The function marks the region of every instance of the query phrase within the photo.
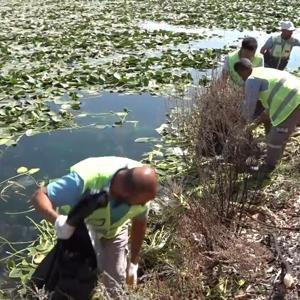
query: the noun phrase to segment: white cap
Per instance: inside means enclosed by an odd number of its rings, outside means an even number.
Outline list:
[[[280,24],[280,28],[281,30],[285,30],[294,31],[295,29],[294,24],[290,21],[281,21]]]

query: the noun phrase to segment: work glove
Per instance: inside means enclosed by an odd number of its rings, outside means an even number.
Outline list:
[[[75,230],[75,227],[68,224],[67,223],[68,216],[63,215],[59,215],[56,220],[54,225],[56,232],[57,238],[60,239],[68,239],[71,237]]]
[[[126,282],[129,286],[135,287],[137,284],[137,278],[138,264],[135,264],[131,262],[128,267],[127,271],[127,275]]]

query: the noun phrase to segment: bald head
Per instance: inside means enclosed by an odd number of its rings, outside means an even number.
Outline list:
[[[119,172],[116,176],[117,177],[112,187],[112,192],[121,199],[125,199],[129,204],[144,204],[149,201],[155,198],[157,190],[157,178],[155,170],[152,168],[147,166],[143,166],[130,169],[126,169]]]

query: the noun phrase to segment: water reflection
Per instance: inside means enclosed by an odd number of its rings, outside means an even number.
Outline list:
[[[134,123],[125,123],[124,127],[113,128],[109,127],[102,129],[97,128],[93,126],[80,129],[63,130],[22,138],[18,145],[7,150],[0,158],[0,164],[1,168],[0,181],[10,176],[15,175],[16,169],[21,165],[25,165],[29,167],[37,167],[41,169],[39,174],[52,176],[59,176],[64,171],[66,171],[71,164],[85,157],[91,156],[108,155],[123,155],[132,158],[139,159],[143,153],[149,149],[149,145],[133,143],[136,138],[146,136],[155,136],[157,135],[154,129],[164,122],[166,113],[169,109],[170,102],[161,97],[154,97],[146,94],[142,95],[122,95],[111,93],[105,93],[101,96],[92,96],[81,99],[81,110],[74,114],[80,115],[87,114],[87,116],[82,118],[78,118],[77,121],[80,125],[96,124],[111,125],[117,120],[110,112],[121,112],[126,106],[130,111],[126,120],[138,122],[136,128]],[[99,113],[108,113],[107,116],[97,115]]]

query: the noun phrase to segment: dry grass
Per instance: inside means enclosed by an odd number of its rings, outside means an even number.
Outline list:
[[[240,90],[231,87],[220,80],[215,80],[207,87],[200,90],[191,102],[180,109],[180,117],[176,117],[177,127],[182,129],[182,134],[188,142],[189,152],[192,156],[193,165],[196,167],[197,183],[201,188],[201,193],[202,205],[213,211],[225,222],[235,225],[234,231],[239,230],[239,224],[243,217],[243,212],[246,208],[256,196],[254,192],[249,192],[249,174],[247,171],[250,165],[256,161],[261,154],[256,141],[246,129],[246,125],[240,116],[240,105],[242,102],[243,96]],[[234,224],[233,220],[239,220]]]
[[[214,80],[209,87],[199,89],[189,106],[185,106],[183,110],[184,114],[184,118],[178,119],[186,135],[186,140],[190,140],[191,151],[195,154],[196,162],[200,167],[204,157],[205,162],[209,156],[214,159],[221,157],[223,162],[231,162],[242,167],[248,157],[255,156],[256,152],[256,148],[252,138],[245,129],[245,124],[240,115],[240,106],[243,100],[243,95],[241,89],[233,88],[220,80]]]
[[[202,206],[198,198],[191,201],[191,209],[187,211],[183,218],[178,234],[182,240],[184,254],[187,267],[193,274],[202,273],[205,281],[211,285],[213,285],[221,274],[215,272],[215,268],[223,266],[223,269],[232,270],[241,278],[245,278],[250,282],[263,275],[265,265],[270,257],[270,253],[267,251],[258,243],[249,242],[246,237],[236,234],[227,227],[213,210],[208,210]]]

